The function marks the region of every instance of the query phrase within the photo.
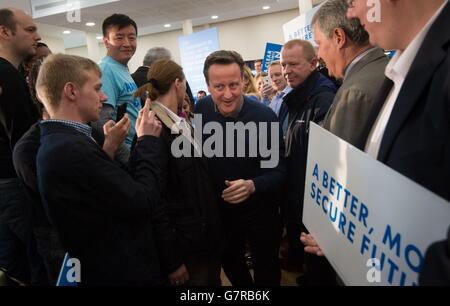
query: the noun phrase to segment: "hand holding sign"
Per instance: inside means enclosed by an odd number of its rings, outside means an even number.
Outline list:
[[[325,255],[324,254],[318,245],[313,236],[310,235],[302,232],[301,235],[300,239],[301,241],[305,246],[304,250],[308,253],[323,257]]]

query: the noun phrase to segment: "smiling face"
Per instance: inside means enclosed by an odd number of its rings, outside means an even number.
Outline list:
[[[117,61],[125,65],[126,65],[132,57],[136,51],[137,45],[137,37],[136,30],[133,25],[129,25],[119,30],[119,26],[112,26],[108,29],[108,33],[107,37],[104,37],[104,43],[108,51],[107,54]]]
[[[269,66],[268,70],[269,76],[272,82],[273,86],[276,91],[280,92],[285,89],[286,85],[287,87],[287,82],[282,72],[282,66],[277,64],[278,65],[275,65]]]
[[[281,63],[284,74],[290,87],[295,88],[304,82],[311,74],[316,68],[316,60],[314,59],[310,61],[306,59],[304,52],[303,47],[299,45],[295,45],[290,48],[283,48],[281,56]]]
[[[212,64],[208,71],[209,80],[208,85],[208,89],[217,108],[223,116],[228,116],[236,112],[240,105],[243,94],[243,88],[244,84],[241,70],[238,64],[234,63],[225,65],[217,64]]]

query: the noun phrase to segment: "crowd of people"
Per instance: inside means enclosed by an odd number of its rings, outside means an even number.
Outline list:
[[[214,52],[205,59],[203,71],[209,94],[200,90],[194,99],[182,67],[173,60],[170,51],[162,47],[150,48],[137,72],[130,74],[128,64],[137,49],[138,26],[129,16],[114,13],[103,21],[103,40],[108,54],[97,64],[88,58],[54,53],[44,44],[31,17],[17,9],[0,9],[0,268],[13,283],[29,285],[55,285],[66,253],[81,263],[81,286],[126,285],[221,286],[221,269],[234,286],[280,286],[280,242],[285,231],[288,243],[288,261],[303,273],[297,283],[304,285],[337,285],[342,283],[315,239],[303,224],[303,202],[310,122],[314,122],[388,166],[447,200],[450,196],[450,5],[447,0],[380,0],[380,21],[371,20],[366,0],[327,0],[317,12],[311,24],[317,49],[309,41],[294,39],[283,44],[280,61],[270,63],[266,76],[261,70],[255,78],[238,52],[222,50]],[[450,243],[444,240],[429,247],[419,279],[421,285],[450,284]],[[385,50],[397,50],[392,60],[385,55]],[[252,275],[245,255],[251,252]],[[243,127],[242,137],[234,137],[238,126]],[[323,74],[323,63],[329,73]]]

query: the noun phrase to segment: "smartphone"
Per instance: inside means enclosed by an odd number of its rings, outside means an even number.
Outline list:
[[[268,85],[271,86],[272,84],[271,80],[269,76],[264,76],[266,77],[262,77],[263,83],[264,85]]]
[[[123,118],[127,111],[127,107],[128,103],[126,103],[126,102],[122,104],[118,107],[116,119],[116,123],[118,122]]]

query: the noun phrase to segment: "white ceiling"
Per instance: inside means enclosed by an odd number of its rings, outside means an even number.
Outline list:
[[[52,37],[64,38],[66,48],[80,46],[85,44],[85,32],[101,34],[101,26],[103,19],[114,13],[126,14],[137,22],[139,35],[143,35],[181,29],[184,20],[191,19],[194,26],[209,24],[292,9],[298,8],[299,0],[120,0],[120,1],[81,9],[81,22],[69,23],[65,13],[34,19],[38,24],[40,34]],[[16,7],[31,13],[31,0],[0,0],[0,7]],[[86,27],[86,22],[96,22],[96,27]],[[71,35],[64,35],[62,30],[72,30]],[[268,5],[272,8],[268,10],[261,10],[264,5]],[[219,15],[218,19],[212,20],[211,15]],[[172,28],[165,28],[164,24],[172,24]],[[319,3],[324,0],[314,0],[313,3]],[[47,0],[47,2],[54,2],[57,0]]]

